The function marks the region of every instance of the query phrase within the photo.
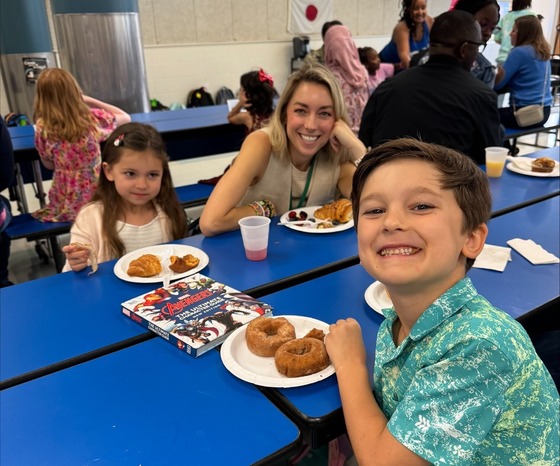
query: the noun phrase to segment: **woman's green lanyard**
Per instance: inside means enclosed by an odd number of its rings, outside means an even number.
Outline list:
[[[301,208],[305,203],[307,199],[307,195],[310,184],[312,177],[316,161],[316,154],[312,160],[310,167],[308,171],[307,177],[304,189],[300,197],[298,204],[296,208]],[[290,201],[289,210],[293,209],[292,201],[293,203],[292,188],[291,184],[290,191]]]

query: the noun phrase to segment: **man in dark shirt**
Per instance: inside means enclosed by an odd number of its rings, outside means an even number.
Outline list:
[[[490,146],[503,146],[503,131],[500,125],[496,93],[470,74],[471,66],[482,43],[480,27],[472,15],[462,11],[448,11],[435,18],[430,34],[430,58],[426,64],[406,70],[381,84],[370,97],[363,114],[358,136],[367,147],[374,147],[386,141],[402,137],[413,137],[427,142],[440,144],[463,152],[471,157],[478,164],[485,164],[484,148]]]

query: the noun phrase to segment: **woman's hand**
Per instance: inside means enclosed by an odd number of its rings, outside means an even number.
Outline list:
[[[62,247],[62,251],[65,253],[67,261],[70,267],[73,271],[78,272],[82,270],[87,267],[90,253],[87,249],[78,246],[70,245]]]
[[[354,157],[354,160],[358,160],[366,154],[366,148],[362,142],[357,137],[350,127],[342,120],[337,120],[334,125],[330,137],[330,143],[337,154],[341,147],[345,147],[351,152]]]

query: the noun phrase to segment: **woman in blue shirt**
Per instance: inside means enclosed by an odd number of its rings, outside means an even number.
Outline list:
[[[510,92],[510,107],[499,108],[501,123],[507,128],[519,128],[514,114],[515,110],[531,105],[543,105],[543,120],[531,126],[540,126],[549,118],[552,101],[550,82],[551,69],[550,60],[550,47],[544,37],[540,21],[534,16],[524,16],[517,19],[510,34],[511,42],[514,47],[510,52],[503,66],[498,68],[495,91],[505,90]]]
[[[429,33],[434,19],[427,14],[427,0],[402,0],[401,18],[394,28],[391,41],[378,53],[382,63],[400,63],[403,69],[408,69],[411,57],[414,53],[427,48],[429,44]]]

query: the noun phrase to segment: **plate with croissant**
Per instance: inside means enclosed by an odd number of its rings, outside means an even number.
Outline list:
[[[333,233],[346,230],[354,226],[351,201],[347,199],[342,199],[320,206],[309,206],[302,208],[292,210],[282,215],[280,219],[281,223],[289,228],[307,233],[316,233],[320,234]]]
[[[164,262],[169,262],[170,278],[171,281],[191,275],[200,271],[208,265],[209,261],[208,255],[203,251],[192,246],[173,244],[166,245],[157,245],[133,251],[127,254],[117,261],[114,267],[114,271],[115,275],[123,280],[136,283],[155,283],[163,281],[163,272]],[[168,254],[170,258],[166,261],[167,257]]]

